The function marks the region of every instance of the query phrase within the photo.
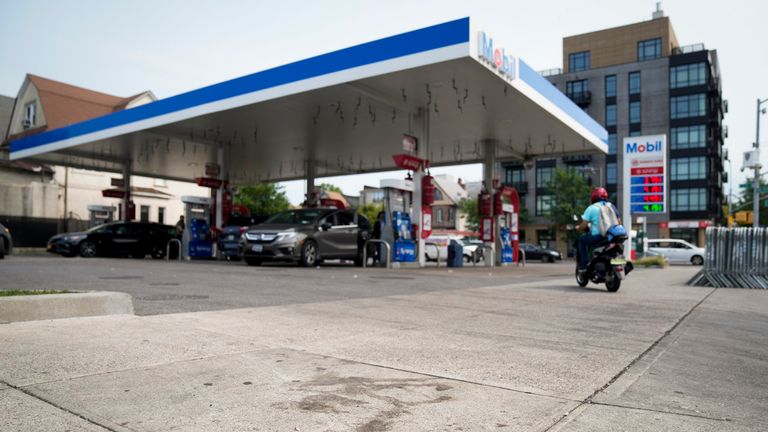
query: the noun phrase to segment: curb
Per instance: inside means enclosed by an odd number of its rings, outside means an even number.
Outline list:
[[[5,322],[32,321],[78,317],[124,314],[133,315],[134,311],[131,296],[125,293],[101,291],[79,292],[63,294],[53,294],[4,297],[0,298],[0,323]]]

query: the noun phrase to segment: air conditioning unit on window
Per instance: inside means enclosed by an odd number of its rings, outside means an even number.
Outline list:
[[[22,124],[24,129],[27,129],[31,127],[32,125],[30,120],[26,119],[22,121]]]

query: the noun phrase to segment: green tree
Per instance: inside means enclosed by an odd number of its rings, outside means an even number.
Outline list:
[[[272,183],[263,183],[256,185],[241,187],[235,197],[234,202],[247,207],[253,215],[266,216],[270,216],[290,208],[290,203],[287,198],[282,186]]]
[[[462,212],[466,215],[466,226],[467,230],[474,231],[478,231],[479,229],[480,219],[478,211],[478,198],[463,198],[459,203],[459,207]]]
[[[737,200],[733,205],[733,213],[741,211],[747,211],[751,212],[753,209],[753,193],[754,189],[753,185],[754,177],[745,179],[746,188],[742,189]],[[768,203],[768,194],[764,193],[760,193],[759,220],[759,226],[768,226]],[[768,184],[763,178],[759,178],[758,180],[761,191],[765,189]]]
[[[581,216],[588,205],[590,205],[590,200],[592,187],[588,183],[581,173],[573,169],[564,169],[556,168],[552,180],[548,186],[548,193],[552,196],[553,200],[551,211],[551,218],[558,231],[564,234],[564,240],[570,243],[580,234],[574,230],[566,231],[564,227],[574,223],[573,219],[573,215]]]
[[[337,186],[329,183],[324,182],[319,185],[315,186],[318,188],[323,191],[328,192],[332,192],[343,193],[341,189]]]
[[[358,207],[357,211],[368,219],[372,223],[377,220],[378,214],[385,209],[383,203],[370,203]]]

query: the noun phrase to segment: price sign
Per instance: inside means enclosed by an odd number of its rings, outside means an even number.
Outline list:
[[[633,214],[656,214],[665,212],[667,199],[666,186],[667,177],[666,158],[666,135],[656,135],[655,136],[629,137],[624,139],[624,186],[625,210]]]

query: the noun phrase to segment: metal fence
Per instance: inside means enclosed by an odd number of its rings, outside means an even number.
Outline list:
[[[687,284],[698,286],[768,289],[768,228],[725,228],[709,227],[706,232],[706,248],[704,268],[691,279]]]

